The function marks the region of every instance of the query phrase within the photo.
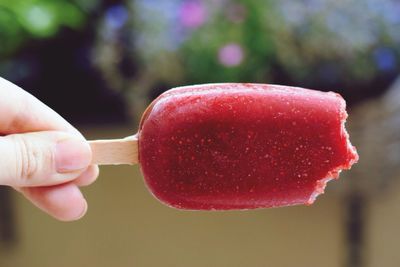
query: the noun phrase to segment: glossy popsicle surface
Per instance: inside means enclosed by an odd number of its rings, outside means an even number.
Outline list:
[[[283,86],[254,84],[212,84],[177,88],[168,91],[155,100],[143,116],[139,132],[139,159],[146,183],[154,195],[167,205],[178,208],[200,210],[217,210],[246,209],[304,204],[311,204],[319,193],[322,193],[326,183],[330,178],[336,178],[341,169],[349,169],[358,158],[356,151],[351,145],[344,127],[344,122],[347,116],[344,100],[337,94]]]

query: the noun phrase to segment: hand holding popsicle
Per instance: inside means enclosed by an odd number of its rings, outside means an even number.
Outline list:
[[[7,185],[15,188],[41,209],[58,219],[66,221],[79,219],[86,213],[87,204],[78,187],[92,183],[98,175],[98,167],[90,164],[92,157],[91,149],[82,135],[72,126],[56,113],[34,97],[8,81],[0,78],[0,185]]]
[[[134,164],[139,162],[146,182],[152,193],[165,204],[176,208],[198,210],[214,210],[247,209],[304,204],[311,204],[324,189],[327,181],[337,177],[341,169],[349,169],[359,158],[349,139],[343,124],[347,116],[343,99],[337,94],[283,86],[255,84],[210,84],[177,88],[164,93],[151,104],[143,115],[138,134],[127,139],[91,142],[95,164]]]

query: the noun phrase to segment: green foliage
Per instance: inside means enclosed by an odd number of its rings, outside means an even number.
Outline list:
[[[367,1],[360,1],[359,5],[352,5],[358,1],[339,2],[332,0],[326,0],[318,2],[309,2],[284,0],[280,1],[238,0],[228,0],[224,5],[211,12],[210,19],[202,27],[195,29],[188,40],[183,44],[181,52],[189,82],[201,82],[208,81],[213,82],[234,81],[270,82],[274,74],[272,70],[278,68],[294,82],[320,79],[324,81],[340,80],[344,82],[365,81],[372,79],[383,68],[387,71],[396,67],[396,61],[400,52],[398,44],[400,37],[398,29],[398,7],[396,11],[388,4],[379,11],[369,5]],[[235,66],[225,66],[218,61],[218,50],[226,43],[234,43],[240,45],[244,52],[244,61]],[[246,11],[244,17],[239,23],[229,19],[228,10],[235,6],[240,6]],[[379,47],[387,48],[391,52],[381,56],[373,55]]]
[[[10,11],[11,10],[5,9],[0,7],[0,26],[1,24],[0,31],[0,54],[8,53],[14,50],[14,48],[18,47],[23,40],[22,35],[23,30],[20,24],[16,22],[15,14]]]
[[[79,28],[85,21],[85,13],[76,6],[73,2],[64,0],[53,1],[49,0],[0,0],[0,54],[5,54],[13,52],[16,49],[25,41],[30,38],[47,38],[55,35],[61,27]]]
[[[206,81],[213,82],[221,82],[260,81],[264,80],[268,77],[274,55],[274,45],[272,41],[270,31],[263,22],[266,16],[265,9],[268,9],[269,1],[263,1],[263,8],[260,8],[260,2],[256,0],[249,0],[247,1],[239,1],[233,4],[230,8],[243,8],[245,12],[243,20],[239,23],[232,22],[225,9],[218,10],[216,15],[208,23],[196,30],[188,40],[183,45],[181,53],[185,60],[184,64],[187,71],[189,81],[193,83],[198,83]],[[235,66],[227,67],[222,65],[219,61],[218,54],[220,49],[225,45],[231,43],[239,45],[243,49],[244,57],[242,64]]]

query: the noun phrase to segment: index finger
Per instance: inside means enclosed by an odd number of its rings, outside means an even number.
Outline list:
[[[54,130],[72,132],[81,135],[77,130],[57,113],[30,94],[14,84],[0,77],[0,133],[5,135],[10,134]]]

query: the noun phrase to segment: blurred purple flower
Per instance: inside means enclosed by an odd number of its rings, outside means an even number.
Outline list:
[[[199,0],[188,0],[183,2],[180,8],[179,13],[180,22],[184,27],[193,29],[199,27],[204,24],[207,18],[207,12],[205,6],[203,2]]]
[[[384,71],[388,71],[392,70],[396,67],[397,63],[396,61],[396,57],[394,53],[391,49],[383,47],[379,47],[373,52],[373,56],[377,66],[380,70]]]
[[[120,5],[116,5],[107,9],[105,17],[106,25],[111,29],[118,29],[122,27],[127,21],[129,17],[129,13],[125,6]]]
[[[243,60],[244,56],[244,53],[242,48],[239,44],[235,43],[229,43],[221,48],[218,55],[219,61],[222,65],[224,65],[228,67],[232,67],[240,65]]]

